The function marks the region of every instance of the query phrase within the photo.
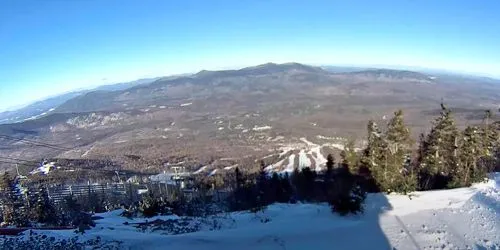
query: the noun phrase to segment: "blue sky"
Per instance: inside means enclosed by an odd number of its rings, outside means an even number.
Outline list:
[[[0,110],[21,105],[34,100],[66,91],[139,78],[191,72],[207,69],[234,68],[271,62],[297,62],[313,64],[353,65],[397,65],[426,67],[500,77],[500,1],[490,0],[479,1],[459,0],[330,1],[252,0],[229,1],[117,0],[1,0],[0,5]]]

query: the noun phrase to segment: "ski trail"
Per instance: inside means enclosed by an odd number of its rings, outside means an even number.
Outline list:
[[[81,155],[81,157],[85,157],[94,149],[95,145],[93,145]]]
[[[295,155],[293,154],[289,156],[288,160],[288,164],[285,169],[284,172],[288,172],[290,173],[294,171],[294,169]]]
[[[302,169],[307,167],[311,167],[311,162],[307,156],[304,149],[302,149],[299,153],[299,169]]]
[[[414,245],[417,248],[415,249],[421,250],[421,248],[415,239],[411,234],[407,227],[406,227],[402,221],[399,216],[395,215],[395,218],[398,223],[409,237],[411,241]]]
[[[449,223],[444,219],[439,217],[437,215],[435,219],[439,221],[442,224],[440,225],[444,225],[446,231],[448,231],[451,233],[450,236],[454,236],[457,239],[464,245],[461,246],[469,246],[473,245],[464,238],[463,235],[467,235],[463,233],[460,233]]]

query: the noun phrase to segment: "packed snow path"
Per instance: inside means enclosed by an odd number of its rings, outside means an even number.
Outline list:
[[[105,218],[97,221],[97,226],[83,235],[82,240],[99,236],[105,241],[117,240],[123,242],[121,246],[125,249],[258,249],[422,249],[500,249],[500,173],[487,183],[477,184],[469,188],[423,192],[417,192],[410,196],[373,194],[368,196],[364,214],[359,216],[341,217],[332,213],[326,204],[277,204],[270,206],[263,212],[256,213],[240,212],[221,215],[204,219],[205,225],[218,224],[220,228],[201,227],[198,232],[173,235],[169,235],[168,231],[156,230],[141,231],[131,225],[147,220],[142,218],[131,220],[118,216],[120,210],[100,215]],[[67,238],[75,233],[71,231],[55,231],[47,233],[58,238]],[[179,219],[175,216],[157,217],[163,219]],[[153,221],[157,218],[151,218],[147,221]]]

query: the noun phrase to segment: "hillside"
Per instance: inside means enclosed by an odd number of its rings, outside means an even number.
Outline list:
[[[135,81],[129,82],[105,85],[94,88],[95,89],[75,91],[59,95],[35,102],[17,110],[1,112],[0,115],[0,124],[8,124],[21,122],[27,120],[33,120],[47,115],[53,113],[59,106],[68,101],[74,99],[78,99],[80,96],[93,91],[115,91],[127,89],[138,85],[152,82],[161,78],[151,78],[149,79],[140,79]],[[84,111],[81,108],[78,112]]]
[[[365,213],[359,216],[343,217],[332,214],[328,206],[321,204],[275,204],[258,213],[240,212],[221,214],[204,218],[169,216],[158,216],[147,220],[142,218],[130,219],[119,216],[121,210],[100,214],[96,227],[79,236],[75,242],[91,242],[96,245],[95,239],[99,237],[98,245],[102,247],[116,247],[130,249],[213,249],[399,249],[500,249],[500,230],[499,226],[500,200],[500,174],[496,173],[488,183],[476,184],[472,187],[438,191],[416,192],[412,196],[372,194],[368,197],[365,207]],[[53,242],[71,239],[77,235],[71,230],[34,232],[43,234],[54,238]],[[28,239],[27,232],[24,240]]]
[[[349,74],[354,75],[359,75],[368,77],[379,78],[396,79],[403,80],[403,79],[411,81],[420,81],[430,83],[432,83],[432,80],[436,77],[429,76],[425,74],[417,72],[404,70],[381,69],[370,69],[372,70],[367,70],[350,72]]]
[[[321,168],[327,153],[337,154],[347,138],[358,139],[364,138],[367,120],[372,119],[382,124],[396,109],[403,109],[408,123],[415,138],[418,134],[427,130],[442,100],[454,111],[459,126],[479,122],[484,109],[496,110],[499,104],[500,86],[474,79],[431,76],[419,72],[381,69],[377,70],[366,69],[347,73],[338,72],[334,73],[320,68],[296,63],[278,64],[270,63],[236,70],[204,71],[191,75],[157,79],[124,89],[92,91],[67,100],[39,119],[12,124],[0,124],[0,132],[4,135],[58,145],[66,150],[55,150],[0,138],[2,156],[28,160],[39,160],[43,158],[80,159],[107,159],[115,161],[124,170],[164,171],[163,164],[181,162],[193,172],[205,166],[206,174],[238,164],[242,166],[257,166],[262,159],[278,171],[283,171],[293,166],[309,166],[313,168]],[[12,164],[1,163],[0,168],[13,168]],[[139,156],[133,160],[125,155]]]
[[[8,111],[0,113],[0,124],[16,123],[23,121],[27,119],[35,119],[51,112],[58,106],[67,101],[84,93],[83,91],[76,91],[78,92],[73,92],[46,99],[42,101],[38,101],[27,106],[14,111]]]

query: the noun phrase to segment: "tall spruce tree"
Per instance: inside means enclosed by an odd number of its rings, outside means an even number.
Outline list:
[[[386,140],[387,146],[385,152],[386,163],[381,165],[383,169],[383,175],[379,181],[382,190],[400,192],[406,193],[415,190],[416,186],[416,178],[410,163],[413,141],[411,138],[409,129],[404,122],[402,110],[397,110],[387,125]]]
[[[327,157],[326,167],[326,171],[325,175],[327,180],[329,180],[331,178],[333,169],[335,165],[335,159],[333,155],[332,154],[328,154]]]
[[[449,185],[449,187],[458,187],[469,186],[472,182],[480,180],[485,177],[487,172],[486,168],[482,166],[478,166],[478,161],[481,156],[481,136],[478,128],[474,126],[469,126],[460,134],[460,140],[458,161],[458,165],[452,180]]]
[[[343,216],[351,213],[355,214],[363,212],[363,203],[366,197],[366,192],[358,182],[358,178],[354,175],[350,173],[348,168],[340,168],[333,174],[333,181],[329,184],[329,188],[326,199],[331,206],[332,212],[337,213]]]
[[[2,176],[1,182],[0,183],[1,201],[3,216],[3,222],[7,224],[12,224],[14,221],[14,204],[15,200],[14,193],[13,182],[8,172],[5,172]]]
[[[500,121],[496,121],[493,125],[494,129],[495,129],[498,136],[496,142],[494,143],[494,147],[493,152],[495,161],[494,162],[494,167],[493,171],[498,172],[500,171]],[[500,109],[499,110],[500,112]]]
[[[3,222],[9,225],[24,226],[28,223],[27,217],[23,214],[25,211],[22,198],[16,184],[15,180],[11,178],[7,171],[5,172],[2,177],[0,181],[0,185],[1,201],[3,216]]]
[[[351,173],[355,174],[359,173],[359,158],[358,154],[355,150],[354,141],[352,140],[348,140],[346,144],[345,143],[344,148],[341,152],[340,155],[342,159],[341,163],[341,167],[349,169]]]
[[[375,122],[370,120],[367,127],[368,133],[367,143],[366,147],[363,152],[361,159],[360,169],[359,170],[360,174],[366,178],[371,179],[375,181],[375,183],[369,185],[375,185],[375,187],[367,187],[368,190],[374,191],[378,189],[383,188],[384,184],[382,183],[385,178],[385,166],[387,163],[387,144],[383,134],[381,132]]]
[[[293,195],[294,200],[299,200],[301,199],[300,194],[300,188],[299,188],[301,184],[301,173],[298,168],[294,168],[294,169],[290,177],[290,179],[292,186]]]
[[[235,172],[235,185],[236,189],[242,186],[244,182],[243,176],[242,176],[241,172],[238,167],[236,167]]]
[[[477,130],[481,137],[480,144],[480,148],[481,146],[480,152],[479,163],[481,168],[486,168],[486,171],[493,171],[497,162],[495,154],[495,149],[500,140],[500,134],[495,124],[492,119],[492,113],[490,110],[486,110],[480,129]]]
[[[281,186],[281,183],[279,175],[275,172],[274,172],[271,177],[269,181],[269,193],[268,195],[269,199],[269,203],[278,202],[283,202],[281,201],[280,201],[283,196],[283,190]]]
[[[301,200],[308,201],[312,201],[316,198],[315,195],[315,187],[314,183],[315,181],[316,173],[312,171],[309,167],[305,167],[299,172],[294,172],[292,177],[292,181],[296,189],[298,197]]]
[[[36,197],[35,204],[31,205],[34,213],[34,218],[36,222],[52,225],[57,225],[57,213],[54,204],[50,201],[47,190],[44,185],[40,185],[38,192],[36,192],[35,197]]]
[[[264,161],[261,161],[261,168],[257,181],[257,201],[259,206],[262,207],[269,204],[269,203],[273,202],[271,195],[271,190],[270,183],[267,172],[265,170],[265,166]]]
[[[236,167],[235,172],[235,187],[234,189],[232,198],[233,198],[231,206],[231,209],[236,211],[246,208],[244,207],[245,191],[245,185],[243,176],[238,167]]]
[[[418,145],[417,156],[414,167],[415,166],[417,168],[420,166],[423,161],[424,155],[425,157],[425,153],[428,149],[428,146],[426,138],[426,136],[424,133],[420,133],[419,138]]]
[[[282,196],[281,197],[277,197],[279,203],[280,202],[287,202],[291,201],[292,196],[293,192],[292,185],[291,187],[289,175],[290,174],[286,173],[280,178],[280,186],[282,189],[282,193],[281,191]]]
[[[442,109],[439,117],[433,122],[433,126],[425,141],[425,147],[420,165],[422,180],[422,189],[442,188],[446,187],[447,183],[457,171],[458,143],[458,135],[459,133],[452,116],[451,111],[442,104]]]

